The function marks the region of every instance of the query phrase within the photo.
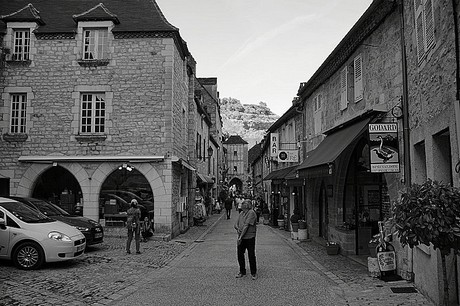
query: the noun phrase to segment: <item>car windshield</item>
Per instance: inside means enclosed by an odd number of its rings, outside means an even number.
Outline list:
[[[59,207],[58,206],[48,202],[41,200],[35,201],[35,200],[31,202],[44,214],[48,216],[63,216],[61,215],[69,216],[69,214],[64,210]]]
[[[28,223],[41,223],[56,222],[54,220],[22,203],[18,202],[8,202],[4,203],[0,203],[0,206],[7,210],[16,217],[22,221]]]

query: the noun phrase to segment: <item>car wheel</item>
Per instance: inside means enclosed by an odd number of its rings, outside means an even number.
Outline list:
[[[31,242],[24,242],[17,246],[13,254],[12,258],[13,262],[19,269],[28,270],[38,269],[42,265],[44,261],[44,253],[41,247],[37,243]]]

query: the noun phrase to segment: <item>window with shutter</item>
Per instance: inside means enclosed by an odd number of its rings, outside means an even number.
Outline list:
[[[362,67],[362,57],[363,56],[359,55],[354,58],[354,103],[358,102],[363,99],[363,92],[364,88],[363,88]]]
[[[435,45],[435,32],[434,25],[433,4],[432,0],[414,0],[415,25],[415,29],[417,50],[417,57],[419,62],[423,60],[431,47]]]
[[[314,113],[314,128],[315,134],[319,134],[321,133],[322,117],[322,96],[323,95],[319,94],[318,95],[314,97],[315,112]]]
[[[348,74],[348,68],[346,67],[340,71],[340,110],[344,110],[347,108],[348,102],[348,84],[347,80]]]

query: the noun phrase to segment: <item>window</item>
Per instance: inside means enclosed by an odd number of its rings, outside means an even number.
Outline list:
[[[27,98],[27,94],[11,94],[11,112],[10,133],[26,133],[26,118]]]
[[[86,93],[81,95],[81,116],[80,133],[105,133],[105,113],[106,109],[105,102],[105,94],[101,93]]]
[[[17,61],[26,61],[30,59],[30,29],[14,29],[13,32],[13,45],[12,60]]]
[[[236,150],[234,150],[233,155],[235,157],[239,156],[238,155]]]
[[[234,166],[233,169],[233,170],[236,174],[237,170],[237,166]]]
[[[354,103],[358,102],[363,99],[363,93],[364,89],[363,87],[362,66],[362,58],[361,54],[354,58],[353,64],[354,66]]]
[[[434,46],[435,42],[434,18],[433,11],[433,5],[432,0],[414,0],[415,22],[416,43],[417,47],[417,57],[419,61],[423,60],[431,47]]]
[[[107,51],[108,51],[108,29],[85,29],[83,32],[83,60],[96,60],[107,59],[108,57]]]
[[[319,134],[321,132],[322,120],[322,94],[319,94],[315,96],[313,100],[314,106],[314,128],[315,134]]]

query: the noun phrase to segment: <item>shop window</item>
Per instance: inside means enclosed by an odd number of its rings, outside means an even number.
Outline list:
[[[448,129],[433,136],[433,158],[434,180],[441,181],[447,184],[453,184],[452,171],[451,155],[450,134]]]
[[[415,183],[421,184],[426,181],[427,177],[426,159],[425,144],[425,143],[426,142],[422,141],[414,145],[413,169],[414,171],[414,178],[413,178]]]

